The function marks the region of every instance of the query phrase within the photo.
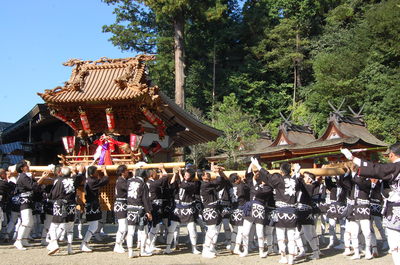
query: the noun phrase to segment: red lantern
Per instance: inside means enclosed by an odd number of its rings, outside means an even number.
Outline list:
[[[50,114],[58,119],[62,121],[72,128],[75,131],[79,130],[78,129],[78,128],[74,122],[70,120],[68,120],[68,118],[54,110],[50,110]]]
[[[115,120],[112,108],[107,108],[106,111],[107,126],[109,131],[112,132],[114,132],[115,126]]]
[[[91,132],[90,128],[90,124],[89,123],[88,118],[85,111],[80,108],[79,110],[81,123],[84,131],[88,133],[90,133]]]
[[[166,127],[164,123],[159,117],[148,110],[147,108],[143,107],[142,106],[142,111],[147,120],[154,126],[157,128],[158,133],[160,140],[163,140],[165,136],[165,131]]]
[[[63,140],[64,147],[67,153],[72,153],[74,149],[75,145],[75,136],[65,136],[67,137],[62,137],[62,142]]]

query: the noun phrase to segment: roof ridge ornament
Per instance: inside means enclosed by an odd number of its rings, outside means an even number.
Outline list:
[[[344,115],[346,112],[347,111],[342,111],[341,109],[345,101],[345,97],[337,109],[328,99],[328,103],[330,107],[331,107],[333,111],[329,113],[329,118],[328,122],[332,120],[335,120],[339,122],[344,116]]]
[[[349,106],[348,107],[348,108],[353,115],[354,118],[358,119],[363,120],[364,115],[361,114],[365,106],[365,103],[364,103],[357,113]]]
[[[290,115],[286,117],[281,113],[283,112],[279,112],[280,115],[284,121],[283,122],[281,125],[282,126],[288,127],[292,125],[292,123],[291,119],[290,119],[293,113],[293,111],[290,112],[292,113],[288,114]]]
[[[303,126],[313,131],[313,127],[312,129],[313,126],[311,124],[312,119],[314,118],[315,114],[312,114],[308,119],[304,119],[301,117],[299,117],[299,120],[302,122]]]

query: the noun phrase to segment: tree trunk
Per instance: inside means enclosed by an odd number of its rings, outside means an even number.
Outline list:
[[[293,106],[295,106],[296,102],[296,96],[297,90],[300,86],[301,88],[301,76],[300,72],[301,58],[295,58],[294,63],[294,78],[293,82],[294,86],[293,97]],[[297,54],[300,53],[300,35],[298,29],[296,32],[296,52]]]
[[[175,103],[184,109],[185,102],[184,87],[185,79],[184,70],[185,66],[184,59],[184,18],[182,12],[175,17],[174,24],[174,41],[175,63]]]

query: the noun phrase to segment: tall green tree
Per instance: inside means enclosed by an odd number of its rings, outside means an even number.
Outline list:
[[[225,96],[222,103],[217,106],[214,116],[214,127],[223,131],[224,135],[211,144],[213,148],[227,154],[228,156],[228,161],[237,162],[237,155],[241,146],[248,147],[258,138],[257,132],[256,122],[253,116],[250,115],[243,112],[239,106],[238,101],[235,95],[232,93],[227,96]]]
[[[327,19],[328,23],[324,34],[320,39],[316,48],[316,52],[313,63],[315,83],[305,89],[306,104],[311,112],[315,113],[318,118],[319,127],[322,128],[330,109],[327,102],[339,102],[346,97],[346,103],[354,109],[360,109],[365,103],[364,114],[370,130],[381,138],[389,142],[394,142],[400,138],[400,126],[398,110],[400,106],[397,99],[400,92],[400,67],[398,63],[400,57],[399,26],[400,20],[399,13],[400,9],[398,0],[391,0],[378,3],[365,1],[366,2],[347,1],[330,13]]]
[[[174,51],[175,87],[175,102],[184,108],[185,98],[184,86],[185,84],[185,25],[199,19],[217,20],[226,8],[226,4],[222,0],[206,1],[182,0],[175,1],[175,0],[160,1],[154,0],[102,0],[108,4],[114,4],[118,6],[113,10],[116,15],[116,22],[111,25],[102,27],[104,32],[110,32],[114,34],[110,41],[124,50],[131,50],[143,52],[157,52],[157,46],[163,37],[172,37],[173,42],[170,44]]]

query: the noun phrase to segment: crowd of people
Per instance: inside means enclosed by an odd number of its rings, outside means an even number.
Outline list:
[[[167,254],[178,250],[177,245],[180,227],[187,226],[192,254],[200,254],[205,258],[218,258],[217,242],[220,232],[226,247],[233,254],[245,257],[252,251],[258,251],[260,259],[276,253],[280,256],[279,263],[293,264],[300,259],[320,259],[320,242],[327,244],[328,248],[343,249],[343,254],[353,259],[378,257],[382,251],[389,250],[396,265],[400,263],[400,143],[390,146],[389,158],[393,164],[377,164],[359,159],[346,149],[341,151],[350,161],[345,164],[346,174],[337,176],[316,176],[309,172],[300,172],[300,164],[281,163],[280,173],[271,173],[260,165],[259,161],[253,157],[244,177],[234,173],[226,176],[222,167],[214,166],[211,171],[201,171],[189,166],[184,169],[174,169],[171,177],[163,167],[149,170],[140,168],[132,172],[124,165],[120,165],[116,172],[114,215],[118,226],[113,252],[118,253],[127,253],[129,257],[150,256],[157,252]],[[5,241],[12,242],[17,249],[25,250],[31,246],[29,238],[40,233],[42,245],[47,245],[48,256],[60,251],[59,240],[66,237],[68,255],[73,253],[72,243],[76,217],[85,213],[88,229],[83,236],[79,224],[80,251],[93,252],[89,244],[92,236],[99,232],[99,222],[102,218],[99,196],[100,189],[110,181],[106,170],[95,166],[62,167],[56,168],[52,177],[46,172],[38,179],[33,178],[27,162],[23,161],[16,165],[17,177],[5,170],[0,169],[0,215],[3,225],[2,236]],[[166,247],[161,250],[156,244],[158,236],[165,237]],[[204,235],[201,249],[198,240],[197,226]],[[84,186],[85,198],[76,195],[79,186]],[[379,247],[375,230],[379,232],[381,241]],[[134,237],[139,251],[134,253]],[[337,237],[336,226],[340,226],[340,237]],[[329,239],[324,242],[326,229]]]

